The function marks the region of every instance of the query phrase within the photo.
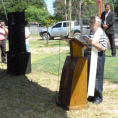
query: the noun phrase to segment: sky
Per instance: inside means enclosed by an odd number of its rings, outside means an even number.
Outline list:
[[[53,5],[54,0],[45,0],[45,1],[47,5],[48,10],[51,14],[52,16],[54,14]]]

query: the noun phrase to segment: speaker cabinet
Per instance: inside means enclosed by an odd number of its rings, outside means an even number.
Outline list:
[[[8,33],[9,47],[9,51],[13,53],[15,53],[26,52],[25,39],[25,13],[23,12],[10,12],[12,13],[8,13],[8,27],[9,35]]]
[[[7,52],[7,72],[8,74],[17,75],[22,75],[26,74],[31,73],[31,56],[30,52],[24,52],[16,54],[10,53],[12,52]]]

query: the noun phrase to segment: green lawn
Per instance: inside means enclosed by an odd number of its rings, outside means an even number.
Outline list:
[[[53,74],[58,75],[58,70],[60,70],[60,74],[63,67],[64,62],[67,55],[70,55],[70,51],[68,50],[61,51],[64,47],[68,47],[69,46],[65,41],[51,40],[50,39],[49,44],[48,46],[44,45],[46,44],[46,41],[41,40],[39,41],[30,41],[30,50],[33,50],[34,46],[34,44],[37,51],[37,53],[35,54],[32,53],[33,60],[32,65],[35,69],[36,68],[41,71],[47,72]],[[117,77],[118,66],[117,61],[118,63],[118,56],[117,57],[111,57],[111,51],[110,49],[106,51],[106,58],[105,67],[104,78],[109,80],[113,82],[118,82],[118,75]],[[38,52],[37,48],[40,48],[41,52]],[[51,51],[50,51],[52,48],[56,48],[56,52],[55,49]],[[118,51],[117,50],[117,55],[118,55]],[[45,50],[47,50],[46,52],[45,54]]]
[[[116,50],[117,54],[117,57],[111,57],[111,50],[110,49],[106,51],[106,58],[105,67],[105,71],[104,75],[105,79],[107,79],[113,82],[117,82],[118,84],[118,49]]]
[[[69,49],[69,46],[65,41],[61,40],[49,40],[49,44],[47,47],[46,43],[48,43],[44,40],[30,40],[30,50],[32,53],[32,67],[36,69],[41,71],[47,72],[56,75],[61,74],[61,71],[63,67],[63,65],[65,61],[66,56],[70,55],[70,49],[62,51],[64,47],[66,48],[68,47]],[[116,50],[117,54],[117,57],[111,57],[111,50],[109,49],[107,50],[106,51],[106,58],[105,67],[104,78],[109,80],[110,81],[114,82],[118,82],[118,74],[117,76],[118,68],[118,49]],[[7,48],[8,46],[8,40],[7,42]]]

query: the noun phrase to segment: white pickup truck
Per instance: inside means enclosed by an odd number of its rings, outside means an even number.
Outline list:
[[[83,21],[82,19],[82,23],[81,27],[77,21],[62,21],[57,23],[51,27],[48,27],[48,30],[47,28],[43,28],[40,32],[40,37],[41,35],[42,39],[46,40],[48,35],[48,39],[54,39],[54,37],[69,37],[67,36],[73,37],[77,39],[79,39],[80,35],[83,34],[89,34],[90,29],[89,26],[89,19],[84,19]],[[70,32],[69,29],[69,22],[70,24]]]

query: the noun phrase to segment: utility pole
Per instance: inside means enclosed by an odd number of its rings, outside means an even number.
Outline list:
[[[67,4],[66,0],[65,1],[65,12],[66,22],[67,20]],[[68,26],[67,28],[67,36],[68,34]],[[67,23],[66,24],[67,26]]]
[[[80,5],[79,9],[80,7],[79,12],[79,21],[81,34],[84,32],[81,30],[83,30],[82,27],[82,23],[81,12],[81,8],[82,0],[80,0]]]
[[[71,4],[71,0],[69,0],[69,22],[70,20],[69,25],[69,29],[68,34],[69,32],[68,37],[70,37],[71,25],[71,10],[72,12]]]

